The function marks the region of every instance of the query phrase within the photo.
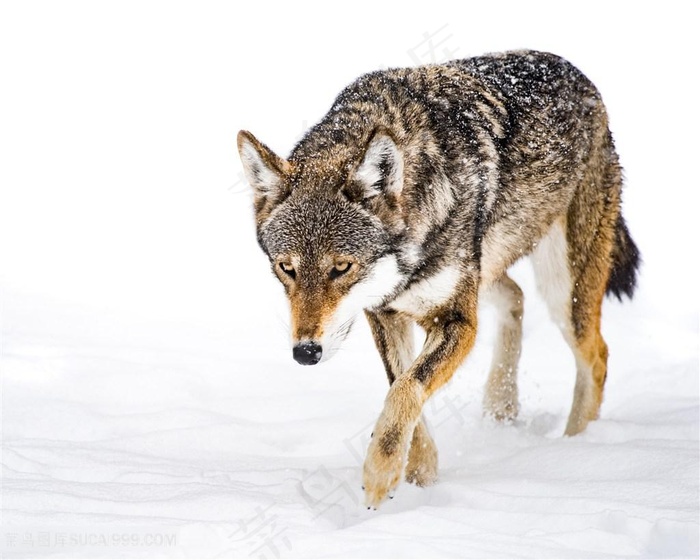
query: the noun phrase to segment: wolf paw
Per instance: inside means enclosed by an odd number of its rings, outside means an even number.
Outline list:
[[[374,435],[370,443],[363,469],[363,481],[365,489],[365,502],[368,507],[376,509],[390,495],[400,482],[404,473],[410,444],[420,417],[420,408],[422,404],[422,388],[413,377],[398,378],[392,385],[385,402],[385,406],[375,426]]]
[[[369,508],[377,509],[384,500],[391,495],[400,482],[405,468],[407,443],[397,427],[393,426],[386,429],[375,429],[375,435],[370,444],[363,469],[363,485],[365,492],[365,504]]]
[[[515,420],[519,413],[519,406],[517,392],[513,394],[505,394],[486,392],[483,402],[483,407],[484,415],[493,419],[499,422],[511,422]]]
[[[404,470],[404,463],[403,459],[399,453],[395,453],[388,456],[378,449],[373,450],[371,446],[364,464],[363,473],[363,486],[365,490],[365,505],[369,508],[377,509],[382,502],[388,497],[392,497],[393,492],[400,482],[402,474]]]
[[[495,420],[495,421],[503,423],[512,423],[517,417],[519,412],[517,403],[514,404],[509,402],[507,403],[500,403],[497,405],[484,406],[484,415]]]

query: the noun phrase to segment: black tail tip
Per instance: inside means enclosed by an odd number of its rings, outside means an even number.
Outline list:
[[[617,224],[615,240],[612,255],[612,266],[610,275],[606,289],[606,294],[615,296],[621,301],[625,295],[632,300],[637,284],[637,275],[641,262],[641,256],[638,248],[632,239],[625,223],[621,215],[619,216]]]

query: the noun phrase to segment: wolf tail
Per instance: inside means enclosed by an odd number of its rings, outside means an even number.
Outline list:
[[[637,272],[641,262],[640,252],[631,237],[621,213],[620,213],[616,221],[614,245],[612,251],[612,266],[606,289],[606,294],[615,296],[621,301],[624,294],[632,299],[637,283]]]

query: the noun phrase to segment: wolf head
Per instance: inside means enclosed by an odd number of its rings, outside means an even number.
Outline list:
[[[280,158],[248,132],[242,130],[238,136],[238,148],[246,177],[253,189],[258,242],[270,260],[273,272],[284,286],[291,307],[291,332],[294,359],[302,365],[312,365],[331,357],[349,333],[355,318],[361,311],[378,305],[395,290],[402,280],[392,242],[402,231],[400,196],[403,185],[403,161],[397,145],[387,132],[378,129],[369,138],[363,150],[343,158],[317,156],[312,162]]]

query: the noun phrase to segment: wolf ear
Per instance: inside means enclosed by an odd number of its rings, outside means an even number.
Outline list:
[[[285,198],[288,193],[286,183],[284,179],[289,170],[289,163],[275,154],[266,146],[255,138],[250,132],[242,130],[238,134],[237,141],[238,149],[246,178],[254,191],[256,208],[264,206],[266,202],[275,204]]]
[[[398,197],[403,187],[403,157],[398,147],[388,132],[382,129],[377,129],[373,134],[369,142],[361,163],[356,169],[346,192],[349,198],[357,201],[374,197],[381,194]]]

